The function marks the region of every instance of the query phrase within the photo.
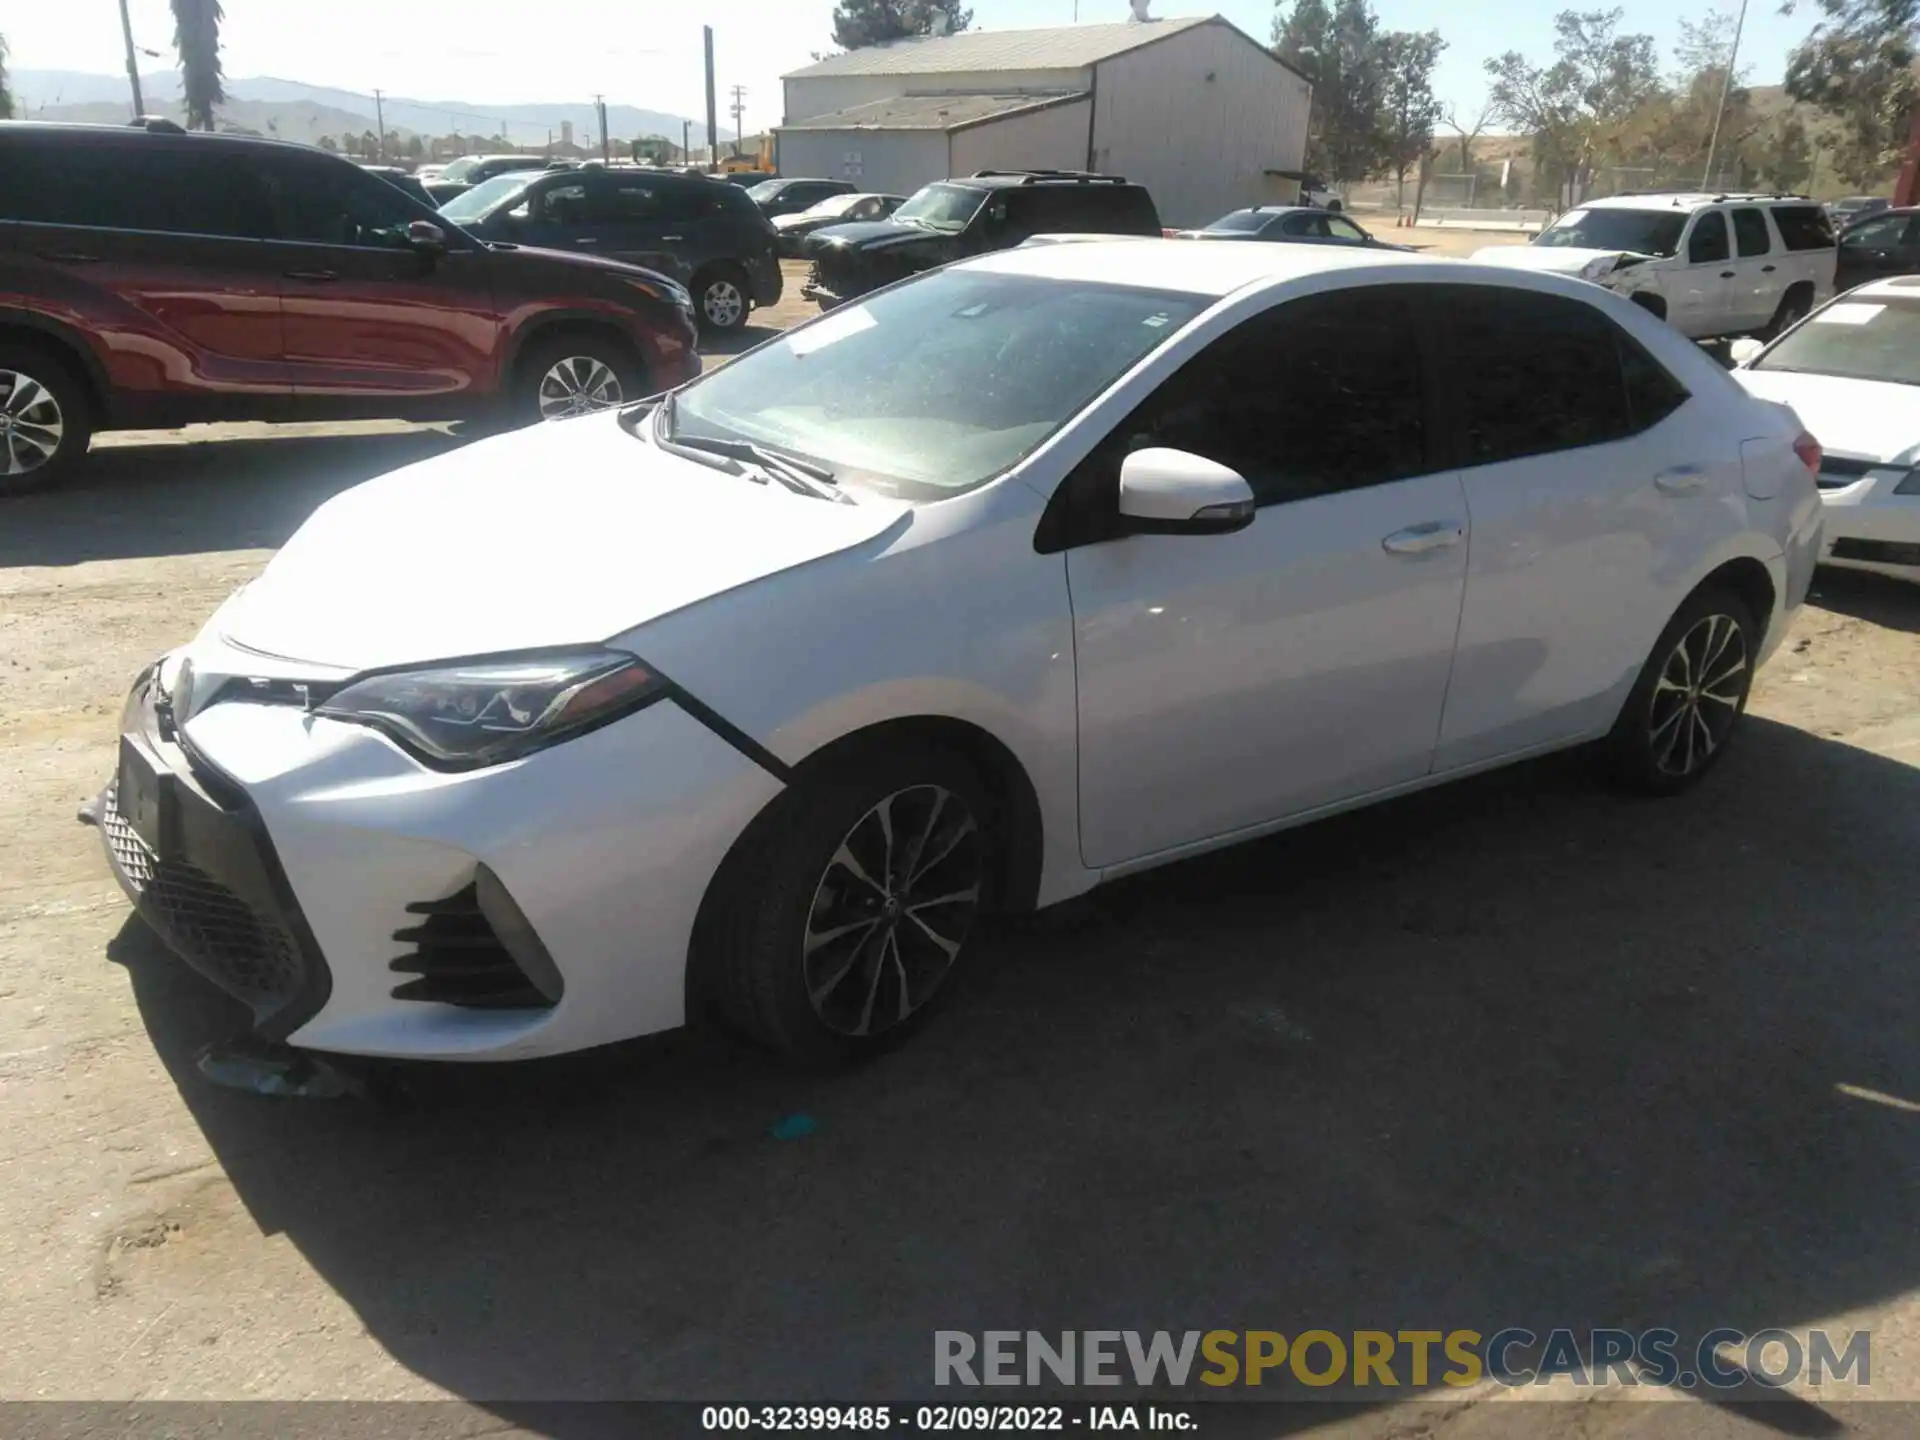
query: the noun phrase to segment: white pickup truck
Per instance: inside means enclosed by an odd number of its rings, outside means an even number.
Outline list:
[[[1831,223],[1820,205],[1804,197],[1769,195],[1646,194],[1593,200],[1563,214],[1526,246],[1488,247],[1472,256],[1476,262],[1574,275],[1628,296],[1695,340],[1778,335],[1833,294],[1837,253]]]

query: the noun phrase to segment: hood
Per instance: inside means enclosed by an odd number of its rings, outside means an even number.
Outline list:
[[[600,641],[703,599],[865,542],[910,521],[911,507],[863,492],[857,505],[837,504],[761,484],[670,455],[628,433],[611,413],[532,427],[431,458],[348,490],[322,505],[218,618],[222,637],[266,655],[354,671],[440,659]]]
[[[815,226],[824,223],[824,217],[811,216],[802,211],[775,217],[771,222],[776,230],[783,231],[791,230],[805,226]]]
[[[1526,245],[1485,247],[1471,256],[1473,262],[1541,272],[1577,276],[1591,262],[1601,259],[1618,259],[1632,252],[1561,246]]]
[[[1920,387],[1787,371],[1741,369],[1733,372],[1735,378],[1750,394],[1790,406],[1806,429],[1832,454],[1883,463],[1911,463],[1920,449]]]
[[[907,223],[890,220],[852,222],[826,226],[815,232],[810,241],[813,246],[834,246],[865,251],[885,250],[916,244],[938,245],[956,239],[953,234],[931,230]]]
[[[515,257],[507,263],[522,264],[548,264],[562,266],[573,272],[596,271],[608,274],[678,284],[660,272],[630,263],[595,255],[523,245],[509,241],[486,240],[486,248],[491,254]]]

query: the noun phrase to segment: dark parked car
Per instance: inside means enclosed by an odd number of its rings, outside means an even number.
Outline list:
[[[1829,216],[1836,229],[1884,212],[1892,207],[1892,201],[1886,197],[1850,196],[1829,202],[1826,207]]]
[[[1880,211],[1847,227],[1839,237],[1835,289],[1841,292],[1876,278],[1920,273],[1920,206]]]
[[[362,164],[361,168],[395,186],[424,206],[432,209],[435,204],[423,183],[411,173],[399,167],[369,164]]]
[[[841,180],[798,178],[771,178],[751,185],[746,192],[770,219],[804,211],[832,196],[853,193],[858,189],[853,183]]]
[[[586,253],[634,263],[671,276],[693,292],[701,323],[714,332],[744,327],[753,308],[778,303],[783,285],[773,227],[745,192],[716,178],[635,167],[589,167],[573,170],[499,176],[441,207],[440,213],[488,241]]]
[[[1172,232],[1180,237],[1214,241],[1253,241],[1345,245],[1404,251],[1408,248],[1379,240],[1344,215],[1316,206],[1273,205],[1246,208],[1229,213],[1201,229]]]
[[[543,170],[550,163],[542,157],[526,155],[464,156],[450,163],[425,187],[433,204],[440,205],[499,175],[517,172]]]
[[[801,294],[827,309],[907,276],[966,256],[1010,248],[1042,233],[1141,235],[1161,236],[1161,221],[1148,191],[1117,176],[1061,171],[981,171],[970,177],[925,185],[886,221],[831,226],[806,240],[805,251],[814,264]]]
[[[830,197],[804,211],[779,217],[773,222],[778,238],[780,254],[790,258],[802,258],[806,238],[828,226],[887,219],[905,202],[905,197],[883,194],[851,193]]]
[[[95,430],[176,426],[194,421],[366,417],[443,418],[499,411],[533,420],[618,403],[680,384],[699,372],[691,296],[665,275],[604,260],[482,243],[359,166],[312,148],[266,140],[140,128],[24,122],[0,125],[0,368],[0,492],[49,483],[79,463]]]

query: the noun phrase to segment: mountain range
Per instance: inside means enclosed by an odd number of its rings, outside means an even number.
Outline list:
[[[323,135],[358,134],[376,127],[376,104],[373,96],[273,77],[226,80],[227,101],[218,111],[222,124],[313,144]],[[529,103],[505,105],[386,96],[381,103],[388,135],[502,134],[514,144],[531,146],[560,139],[563,124],[571,123],[577,144],[598,138],[599,122],[592,103]],[[130,95],[126,78],[70,71],[20,70],[9,73],[19,118],[117,123],[130,118]],[[619,140],[661,135],[679,144],[687,117],[628,105],[607,105],[608,130]],[[180,115],[182,89],[179,72],[169,70],[140,76],[144,108],[151,114]],[[706,126],[690,121],[693,146],[706,145]],[[733,138],[733,131],[720,127],[721,142]]]

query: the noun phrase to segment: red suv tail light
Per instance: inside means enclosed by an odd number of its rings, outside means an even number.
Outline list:
[[[1793,449],[1810,473],[1817,477],[1820,472],[1823,456],[1823,450],[1817,439],[1808,432],[1803,431],[1793,442]]]

